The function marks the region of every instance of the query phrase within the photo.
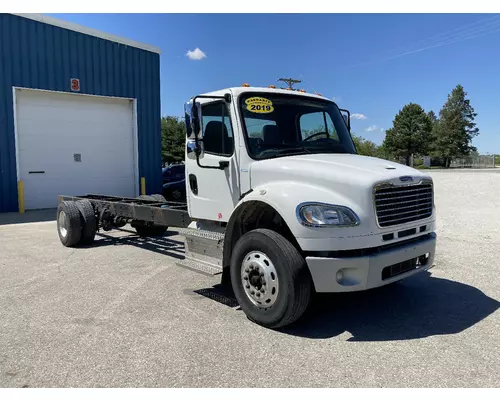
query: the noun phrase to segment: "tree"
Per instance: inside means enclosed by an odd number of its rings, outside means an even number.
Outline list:
[[[383,143],[383,147],[393,156],[400,157],[405,157],[406,165],[410,165],[410,159],[413,154],[418,155],[422,155],[427,153],[429,149],[431,138],[432,122],[429,116],[420,105],[413,103],[409,103],[403,107],[396,116],[393,122],[393,127],[386,131],[386,136]]]
[[[439,121],[439,120],[435,113],[432,110],[427,113],[427,114],[431,122],[432,127],[431,131],[433,134],[438,125]]]
[[[170,163],[183,161],[185,153],[186,128],[185,123],[178,117],[167,116],[162,118],[161,123],[162,151],[162,161]]]
[[[352,138],[357,150],[360,155],[362,155],[374,157],[378,157],[379,155],[379,149],[377,145],[373,142],[362,137],[352,134]]]
[[[472,139],[479,134],[479,130],[476,126],[474,120],[477,115],[470,104],[470,100],[466,98],[467,94],[461,85],[457,85],[448,96],[447,100],[440,112],[440,117],[433,134],[434,148],[435,154],[445,159],[445,166],[449,167],[452,157],[465,156],[469,155],[477,149],[472,144]]]

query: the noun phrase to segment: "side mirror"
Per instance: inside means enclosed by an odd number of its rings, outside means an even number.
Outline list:
[[[203,142],[201,141],[195,141],[194,139],[190,139],[192,140],[187,141],[186,147],[187,157],[190,159],[194,160],[203,156],[204,149]]]
[[[202,124],[201,104],[197,102],[195,103],[189,102],[185,104],[185,114],[186,132],[188,139],[195,135],[200,136]]]

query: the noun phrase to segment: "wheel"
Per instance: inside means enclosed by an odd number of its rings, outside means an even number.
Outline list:
[[[183,194],[181,190],[179,189],[174,189],[171,193],[173,198],[176,200],[181,200],[183,196]]]
[[[312,282],[305,260],[295,247],[284,237],[273,231],[266,229],[258,229],[246,233],[238,240],[233,251],[230,264],[231,282],[235,296],[242,309],[250,320],[260,325],[274,329],[286,326],[298,320],[305,311],[311,298]]]
[[[62,244],[67,247],[73,247],[80,241],[82,228],[80,213],[78,208],[74,201],[64,201],[59,204],[57,211],[57,228],[59,237]]]
[[[137,221],[133,221],[131,226],[135,228],[138,235],[142,237],[148,237],[163,236],[169,227],[165,226],[153,225],[148,225],[144,223]],[[165,197],[160,194],[153,194],[151,195],[141,195],[137,197],[139,199],[150,200],[158,202],[166,202]]]
[[[157,201],[160,202],[167,202],[167,201],[163,195],[159,194],[153,194],[149,196],[151,197]]]
[[[93,242],[97,231],[97,222],[94,209],[91,202],[85,199],[84,200],[80,200],[75,203],[79,210],[81,216],[82,222],[82,231],[81,236],[80,243],[85,244],[89,244]]]
[[[167,201],[164,196],[163,196],[160,194],[153,194],[151,195],[141,195],[137,198],[140,199],[149,200],[157,202],[165,202]]]

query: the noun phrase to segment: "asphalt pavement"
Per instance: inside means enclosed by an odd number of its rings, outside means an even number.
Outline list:
[[[164,238],[140,239],[130,230],[100,234],[94,246],[69,250],[60,244],[52,211],[25,214],[22,218],[0,214],[0,387],[500,387],[500,214],[498,210],[500,194],[500,174],[472,172],[449,173],[431,172],[435,181],[438,218],[438,245],[435,267],[428,272],[390,286],[361,293],[318,296],[304,318],[295,326],[279,331],[265,329],[250,322],[227,292],[218,286],[219,278],[202,275],[174,265],[183,253],[182,238],[170,230]]]

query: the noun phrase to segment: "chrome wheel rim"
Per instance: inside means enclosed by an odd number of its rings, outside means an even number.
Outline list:
[[[67,230],[66,215],[64,211],[61,211],[59,214],[58,221],[59,231],[61,235],[61,236],[65,238],[67,235]]]
[[[258,251],[254,251],[247,254],[243,260],[241,267],[241,280],[245,293],[254,305],[263,308],[271,307],[275,303],[278,296],[279,286],[278,274],[270,258],[264,253]]]

